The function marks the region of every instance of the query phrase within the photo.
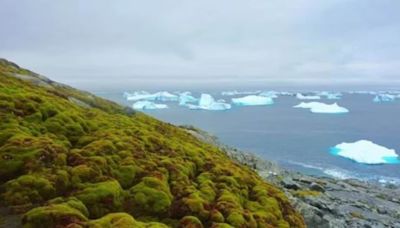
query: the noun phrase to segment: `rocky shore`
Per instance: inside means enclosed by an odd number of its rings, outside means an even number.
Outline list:
[[[217,138],[205,132],[192,127],[184,126],[184,128],[200,139],[218,146],[224,149],[229,157],[235,160],[239,163],[244,164],[258,172],[267,181],[281,187],[290,199],[295,208],[302,214],[308,227],[318,228],[335,227],[400,227],[400,187],[389,184],[383,185],[352,179],[346,179],[344,180],[326,177],[321,177],[305,175],[300,173],[286,170],[280,167],[275,163],[262,159],[251,153],[238,150],[220,143]]]

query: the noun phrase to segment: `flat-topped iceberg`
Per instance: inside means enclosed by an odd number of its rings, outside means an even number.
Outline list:
[[[296,96],[297,99],[304,100],[317,100],[321,99],[321,97],[317,95],[304,95],[301,93],[297,93]]]
[[[303,108],[310,109],[311,112],[316,113],[347,113],[350,111],[349,110],[345,108],[340,106],[336,103],[331,104],[327,104],[319,102],[301,102],[301,103],[293,107],[296,108]]]
[[[361,140],[351,143],[342,143],[335,146],[330,149],[330,153],[334,155],[341,156],[355,161],[359,163],[372,164],[399,164],[400,162],[399,157],[393,149],[389,149],[385,147],[375,144],[373,142],[366,140]]]
[[[244,97],[238,98],[232,98],[232,103],[239,106],[247,106],[264,105],[269,105],[274,103],[273,99],[270,97],[253,95],[249,95]]]
[[[316,94],[321,97],[325,97],[326,99],[333,100],[337,100],[341,99],[342,95],[342,93],[337,92],[333,92],[323,91]]]
[[[379,94],[374,97],[373,101],[377,103],[382,102],[391,102],[395,100],[398,96],[397,95],[387,94]]]
[[[215,101],[215,99],[209,94],[201,94],[200,101],[199,99],[198,105],[189,104],[185,105],[191,109],[195,109],[212,110],[218,111],[222,110],[226,110],[231,109],[231,105],[223,102],[221,101]]]
[[[185,92],[179,93],[179,105],[183,106],[184,105],[188,104],[186,103],[191,103],[199,101],[198,100],[198,99],[192,96],[191,94],[192,93],[187,91]]]
[[[151,93],[144,91],[135,91],[137,92],[131,93],[125,92],[124,95],[125,98],[129,101],[148,100],[155,101],[176,101],[178,100],[178,96],[173,94],[166,91],[162,91],[151,94]]]
[[[149,101],[137,101],[131,106],[135,109],[149,110],[158,109],[164,109],[169,107],[165,104],[159,104]]]
[[[244,95],[246,95],[257,94],[261,92],[262,91],[256,90],[258,91],[240,91],[234,90],[232,91],[225,91],[221,92],[221,95],[226,96]]]

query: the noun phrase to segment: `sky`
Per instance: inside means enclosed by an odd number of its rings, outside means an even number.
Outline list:
[[[134,86],[143,85],[222,85],[235,84],[240,85],[299,84],[373,84],[400,84],[400,1],[396,0],[205,0],[148,0],[144,1],[128,0],[34,0],[0,0],[0,56],[58,81],[81,87],[96,85],[103,87],[114,85]]]

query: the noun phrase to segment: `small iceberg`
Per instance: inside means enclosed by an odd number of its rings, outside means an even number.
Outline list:
[[[311,112],[316,113],[347,113],[350,111],[349,110],[345,108],[340,106],[336,103],[331,104],[327,104],[319,102],[301,102],[301,103],[293,107],[296,108],[303,108],[310,109]]]
[[[373,102],[379,103],[380,102],[391,102],[395,100],[397,96],[389,94],[379,94],[374,97]]]
[[[281,93],[274,91],[263,91],[265,92],[261,92],[261,93],[257,95],[261,96],[273,98],[278,98],[278,95]]]
[[[384,147],[373,143],[373,142],[366,140],[361,140],[351,143],[342,143],[335,146],[330,149],[330,153],[334,155],[341,156],[355,161],[359,163],[372,164],[400,164],[399,156],[396,154],[395,150]]]
[[[132,105],[133,109],[151,110],[158,109],[164,109],[169,107],[165,104],[159,104],[149,101],[137,101]]]
[[[231,109],[231,105],[226,103],[222,101],[215,101],[215,99],[209,94],[201,94],[200,101],[199,99],[198,105],[189,104],[185,105],[191,109],[196,109],[211,110],[218,111]]]
[[[240,91],[235,90],[231,91],[225,91],[221,92],[221,95],[224,96],[229,96],[242,95],[246,95],[257,94],[261,92],[262,91],[256,90],[258,91]]]
[[[191,94],[192,93],[187,91],[185,92],[179,93],[179,105],[183,106],[187,104],[187,103],[191,103],[199,101],[198,100],[198,99],[192,96]]]
[[[247,106],[264,105],[269,105],[274,103],[273,99],[270,97],[264,96],[250,95],[248,96],[247,96],[239,98],[232,98],[232,103],[239,106]]]
[[[125,92],[124,95],[124,97],[129,101],[147,100],[156,101],[176,101],[178,100],[178,96],[170,93],[166,91],[163,91],[152,94],[145,91],[138,91],[133,93],[129,93]]]
[[[334,92],[322,91],[324,92],[319,92],[317,95],[321,97],[324,97],[329,100],[337,100],[341,99],[342,95],[343,94],[338,92]]]
[[[321,99],[321,97],[317,95],[304,95],[301,93],[297,93],[296,96],[297,99],[304,100],[317,100]]]

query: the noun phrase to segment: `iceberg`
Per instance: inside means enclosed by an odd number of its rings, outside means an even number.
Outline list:
[[[278,98],[278,94],[280,94],[279,92],[273,91],[266,91],[262,92],[258,95],[261,96],[273,98]]]
[[[233,98],[231,99],[233,104],[240,106],[245,106],[264,105],[269,105],[274,103],[273,99],[271,97],[252,95],[248,95],[250,96],[247,96],[239,98]]]
[[[158,101],[176,101],[178,100],[178,96],[170,93],[166,91],[163,91],[152,94],[145,91],[138,91],[133,93],[129,93],[125,92],[124,95],[124,97],[129,101],[148,100],[153,101],[157,100]]]
[[[325,97],[326,99],[333,100],[337,100],[341,99],[342,95],[343,94],[338,92],[334,92],[322,91],[324,92],[319,92],[317,95],[321,97]]]
[[[195,109],[212,110],[226,110],[231,109],[231,105],[223,102],[217,101],[215,101],[213,97],[209,94],[201,94],[200,101],[199,99],[198,105],[188,104],[186,106],[191,109]]]
[[[179,105],[183,106],[187,104],[187,103],[191,103],[199,101],[198,100],[198,99],[192,96],[191,94],[192,93],[187,91],[185,92],[179,93]]]
[[[297,99],[304,100],[317,100],[321,99],[321,97],[317,95],[304,95],[301,93],[297,93],[296,96]]]
[[[240,91],[234,90],[232,91],[225,91],[221,92],[221,95],[226,96],[244,95],[246,95],[257,94],[261,92],[262,91],[256,90],[258,91]]]
[[[396,95],[386,94],[379,94],[374,97],[373,101],[377,103],[382,102],[391,102],[395,100],[397,96]]]
[[[395,150],[384,147],[373,143],[373,142],[366,140],[361,140],[351,143],[342,143],[335,146],[330,149],[330,153],[334,155],[341,156],[350,159],[359,163],[372,164],[400,164],[399,156],[396,154]]]
[[[165,104],[159,104],[149,101],[137,101],[132,105],[133,109],[151,110],[154,109],[164,109],[169,107]]]
[[[350,111],[349,110],[345,108],[340,106],[336,103],[331,104],[327,104],[319,102],[301,102],[301,103],[293,107],[296,108],[303,108],[310,109],[311,112],[316,113],[347,113]]]

